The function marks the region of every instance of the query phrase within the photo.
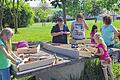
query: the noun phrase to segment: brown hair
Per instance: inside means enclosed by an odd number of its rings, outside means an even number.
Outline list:
[[[103,16],[103,22],[107,25],[111,24],[112,21],[112,17],[110,16]]]
[[[78,22],[78,18],[80,18],[84,19],[84,18],[83,14],[80,13],[76,15],[76,19]]]

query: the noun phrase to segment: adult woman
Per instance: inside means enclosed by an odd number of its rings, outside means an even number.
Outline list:
[[[62,18],[58,18],[57,20],[57,24],[54,26],[53,27],[51,31],[51,35],[53,36],[52,41],[52,43],[60,43],[67,44],[67,35],[71,34],[70,33],[69,30],[67,26],[63,24],[63,19]]]
[[[114,47],[114,39],[115,35],[118,35],[118,32],[116,28],[114,28],[116,27],[112,25],[112,20],[111,16],[105,16],[104,15],[103,20],[104,25],[101,27],[102,37],[104,39],[105,43],[107,46],[108,47]]]
[[[88,29],[88,25],[86,23],[82,14],[77,14],[76,18],[77,19],[73,21],[72,24],[71,29],[72,39],[76,40],[80,40],[85,39],[85,29]]]
[[[10,49],[10,38],[12,37],[13,33],[12,29],[8,28],[6,28],[2,30],[0,34],[0,80],[10,80],[10,68],[11,64],[9,60],[10,60],[14,63],[21,62],[21,59],[19,58],[13,53],[12,52]]]

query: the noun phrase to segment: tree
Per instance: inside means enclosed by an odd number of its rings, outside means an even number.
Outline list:
[[[45,2],[43,2],[42,5],[40,3],[39,7],[35,8],[34,7],[35,18],[41,19],[39,20],[42,22],[42,26],[45,25],[46,19],[47,21],[48,16],[51,11],[48,7],[48,4]]]
[[[65,25],[66,23],[66,13],[65,4],[66,0],[52,0],[52,1],[51,3],[56,9],[57,5],[58,7],[63,9],[63,17]],[[50,2],[51,0],[49,0]]]
[[[15,33],[19,32],[17,31],[18,25],[18,10],[19,4],[19,0],[17,0],[17,9],[15,9],[15,0],[13,0],[13,20],[15,31]]]
[[[101,7],[106,9],[108,11],[113,11],[113,7],[116,6],[113,4],[116,4],[120,1],[118,0],[98,0],[101,5]]]
[[[4,29],[3,28],[2,23],[3,19],[4,7],[5,0],[0,0],[0,30]]]
[[[67,3],[65,4],[66,8],[66,11],[68,15],[73,16],[75,17],[77,13],[83,12],[82,11],[82,0],[68,0],[64,3]],[[81,2],[80,3],[80,1],[81,1]]]

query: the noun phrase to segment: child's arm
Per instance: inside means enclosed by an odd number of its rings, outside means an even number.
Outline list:
[[[100,55],[104,54],[104,50],[101,48],[99,48],[100,53],[96,53],[96,55],[100,56]]]
[[[89,30],[89,28],[86,22],[85,21],[84,19],[83,21],[86,29]]]
[[[14,63],[16,63],[16,59],[15,61],[14,57],[11,56],[3,46],[0,46],[0,48],[10,60]]]

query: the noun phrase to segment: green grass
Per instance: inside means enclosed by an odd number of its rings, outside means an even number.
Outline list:
[[[55,25],[55,23],[48,22],[50,23],[46,23],[45,26],[44,25],[43,27],[41,23],[36,23],[28,27],[24,28],[18,28],[18,33],[13,35],[12,41],[16,42],[19,41],[23,40],[30,41],[51,41],[51,37],[52,39],[50,32],[53,25]],[[91,28],[94,23],[94,21],[93,20],[89,20],[87,21],[86,21],[89,26],[89,30],[87,30],[85,31],[86,35],[86,38],[89,38],[89,33],[90,35]],[[120,29],[120,21],[118,20],[117,20],[113,22],[113,25],[116,26],[117,29]],[[102,21],[98,21],[97,23],[98,29],[99,32],[100,30],[101,25],[102,27]],[[71,25],[70,27],[71,23],[71,21],[67,22],[69,28],[70,30]]]

